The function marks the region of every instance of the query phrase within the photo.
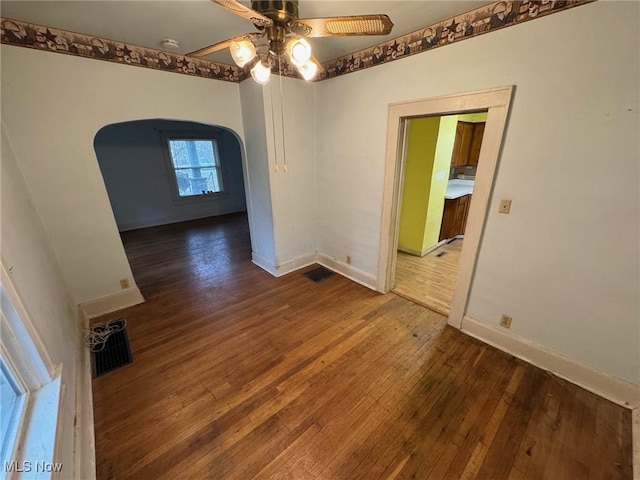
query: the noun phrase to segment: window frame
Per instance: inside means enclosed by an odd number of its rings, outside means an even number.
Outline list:
[[[54,464],[57,460],[56,455],[56,447],[61,439],[62,429],[58,428],[61,422],[63,389],[61,374],[61,365],[54,364],[19,295],[4,264],[0,261],[0,328],[2,332],[0,339],[0,352],[4,362],[16,380],[24,390],[24,395],[19,418],[17,422],[13,445],[6,452],[2,451],[2,462],[0,472],[0,479],[9,480],[22,475],[18,469],[29,463],[41,462]],[[59,478],[58,472],[52,472],[52,479]],[[8,465],[13,465],[9,470]]]
[[[3,473],[7,478],[10,477],[4,470],[4,466],[9,462],[15,461],[17,457],[19,446],[23,436],[26,425],[27,416],[27,411],[32,399],[32,391],[25,382],[13,361],[3,342],[0,345],[0,362],[5,368],[11,377],[9,380],[16,384],[21,393],[19,404],[12,414],[7,432],[12,437],[12,442],[10,447],[4,446],[0,449],[0,455],[3,469]],[[0,311],[0,315],[4,317],[4,313]]]
[[[228,185],[225,162],[220,147],[220,136],[218,133],[196,132],[186,130],[182,131],[162,130],[160,133],[161,146],[167,172],[167,177],[170,188],[173,204],[197,203],[222,197],[228,196],[227,184]],[[214,156],[217,161],[216,168],[220,171],[219,180],[221,184],[221,190],[216,192],[186,196],[181,196],[178,184],[178,179],[171,154],[170,141],[175,141],[178,140],[200,140],[211,141],[214,152]]]

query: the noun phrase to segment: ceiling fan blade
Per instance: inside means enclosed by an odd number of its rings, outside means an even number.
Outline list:
[[[211,0],[229,11],[250,21],[257,27],[267,27],[273,25],[273,21],[269,18],[262,14],[245,6],[238,1],[234,0]]]
[[[315,37],[351,36],[370,35],[387,35],[392,31],[393,24],[387,15],[380,14],[378,15],[363,15],[301,19],[295,20],[288,25],[291,30],[295,33],[304,36]]]
[[[257,33],[249,33],[228,39],[186,54],[186,56],[195,57],[203,57],[217,52],[228,48],[233,41],[250,40],[255,40],[263,36],[264,33]]]

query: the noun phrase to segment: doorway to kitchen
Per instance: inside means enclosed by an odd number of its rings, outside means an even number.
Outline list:
[[[448,317],[449,324],[460,329],[466,310],[483,229],[489,206],[490,197],[514,87],[508,86],[488,90],[437,97],[394,104],[389,105],[387,143],[382,210],[377,290],[385,294],[391,290],[396,276],[397,252],[400,234],[400,226],[410,121],[414,119],[439,117],[487,112],[472,192],[474,201],[464,206],[462,217],[465,229]]]
[[[478,113],[415,118],[408,120],[402,197],[400,205],[400,217],[395,277],[392,288],[393,292],[448,317],[456,280],[458,267],[479,159],[479,155],[487,117],[487,110]]]

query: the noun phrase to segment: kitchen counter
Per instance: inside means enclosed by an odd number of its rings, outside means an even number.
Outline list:
[[[472,194],[474,186],[474,180],[451,179],[448,183],[446,192],[445,199],[455,199],[467,195]]]

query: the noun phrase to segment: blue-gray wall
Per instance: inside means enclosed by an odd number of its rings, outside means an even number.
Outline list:
[[[120,123],[106,126],[97,133],[93,143],[119,230],[123,231],[236,212],[246,211],[246,206],[240,145],[236,137],[227,129],[190,122],[155,119]],[[167,168],[160,136],[163,130],[217,135],[225,183],[225,194],[218,196],[209,196],[173,204],[170,185],[173,175]]]

